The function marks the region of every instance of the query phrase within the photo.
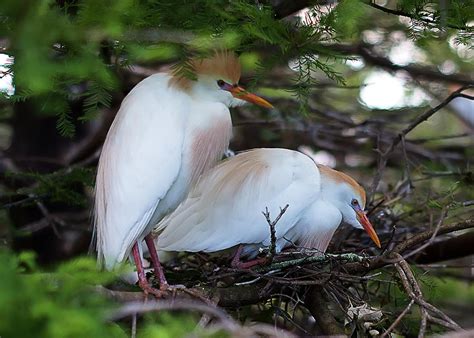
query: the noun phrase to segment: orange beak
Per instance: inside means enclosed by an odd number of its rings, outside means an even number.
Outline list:
[[[372,225],[366,215],[364,211],[360,210],[356,210],[357,218],[360,223],[373,241],[377,246],[379,248],[381,248],[381,244],[377,234],[376,233]]]
[[[248,92],[243,88],[239,86],[234,86],[229,90],[234,97],[263,107],[268,108],[274,108],[272,107],[274,106],[264,99],[254,94]]]

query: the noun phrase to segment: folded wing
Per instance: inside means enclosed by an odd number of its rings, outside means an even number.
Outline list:
[[[238,155],[225,161],[202,176],[186,198],[175,211],[160,222],[154,232],[158,234],[157,243],[159,250],[174,251],[205,251],[210,252],[222,250],[240,244],[261,243],[268,245],[270,236],[269,227],[262,213],[267,207],[273,220],[285,205],[290,205],[276,226],[277,237],[282,238],[298,221],[305,210],[319,195],[320,187],[319,172],[314,162],[308,157],[298,152],[284,149],[256,149]]]
[[[95,217],[95,228],[97,239],[97,248],[99,260],[105,260],[106,267],[110,268],[127,257],[133,244],[142,236],[158,204],[173,184],[180,171],[185,117],[175,112],[181,108],[179,99],[175,103],[160,99],[159,93],[167,93],[167,79],[162,75],[155,75],[146,79],[136,86],[123,102],[111,127],[104,145],[99,163],[96,184]]]

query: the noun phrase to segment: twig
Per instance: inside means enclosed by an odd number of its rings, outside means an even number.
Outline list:
[[[132,321],[131,334],[131,338],[136,338],[137,326],[137,315],[136,313],[132,315]]]
[[[214,307],[201,303],[199,303],[182,299],[175,299],[170,301],[162,300],[148,301],[147,303],[139,302],[133,302],[126,304],[121,307],[110,316],[110,320],[117,320],[131,315],[164,310],[189,310],[196,311],[208,314],[219,320],[223,327],[229,331],[234,332],[240,328],[240,325],[232,319],[223,311],[216,307]]]
[[[435,25],[439,25],[438,22],[432,19],[425,17],[417,17],[411,14],[398,10],[388,8],[378,5],[374,2],[370,2],[365,4],[369,5],[369,6],[389,14],[406,17],[411,19],[413,20],[417,20],[428,24]],[[473,28],[466,26],[462,26],[450,24],[445,24],[446,27],[448,27],[459,30],[464,30],[469,31]],[[444,25],[440,25],[441,28]],[[433,14],[435,13],[431,13],[429,14]]]
[[[324,263],[333,260],[351,262],[356,262],[361,263],[367,260],[367,257],[360,256],[356,254],[351,253],[341,254],[330,254],[326,253],[318,256],[315,255],[296,259],[273,263],[270,265],[254,269],[255,272],[261,273],[273,270],[282,269],[294,266],[298,266],[303,264],[318,263]]]
[[[468,219],[463,221],[456,223],[440,226],[439,229],[435,229],[428,231],[423,232],[408,239],[402,242],[394,247],[393,251],[398,253],[402,253],[408,249],[414,247],[414,246],[427,240],[432,237],[436,230],[436,234],[440,235],[453,232],[459,230],[467,229],[474,227],[474,219]]]
[[[276,217],[274,221],[271,221],[269,211],[267,207],[265,208],[265,212],[262,212],[265,217],[268,224],[270,228],[270,238],[271,240],[269,250],[267,257],[270,261],[271,262],[276,254],[276,231],[275,226],[286,211],[288,209],[289,205],[287,204],[282,210],[280,207],[280,212],[278,216]]]
[[[434,230],[432,231],[431,232],[431,236],[428,241],[423,244],[410,252],[401,256],[401,259],[405,260],[410,257],[423,250],[429,246],[433,243],[445,219],[448,211],[446,207],[442,209],[440,217]],[[385,260],[389,263],[397,263],[398,261],[389,260]]]
[[[406,307],[399,315],[396,319],[384,333],[380,336],[381,338],[385,337],[391,333],[403,318],[408,312],[411,308],[415,302],[413,299],[412,299]]]
[[[457,90],[453,92],[444,100],[441,103],[415,118],[413,121],[396,136],[392,140],[388,148],[384,151],[379,150],[378,162],[378,166],[377,171],[372,184],[370,191],[371,195],[373,195],[379,183],[382,176],[384,170],[387,164],[388,158],[405,136],[409,133],[416,127],[420,124],[425,121],[433,115],[438,111],[444,107],[455,98],[460,96],[464,96],[462,93],[463,91],[474,87],[474,85],[470,84],[462,87]]]
[[[405,71],[413,78],[421,78],[433,81],[453,83],[461,85],[472,85],[473,81],[471,77],[461,73],[457,73],[448,75],[440,72],[435,68],[416,65],[401,65],[394,63],[387,57],[377,54],[370,45],[361,43],[357,44],[332,44],[324,45],[324,47],[345,55],[359,55],[368,64],[392,71]]]
[[[418,337],[424,337],[426,329],[427,322],[431,321],[450,329],[455,330],[461,329],[461,327],[443,312],[431,304],[425,301],[420,288],[408,264],[400,254],[393,253],[394,258],[400,260],[394,265],[398,273],[403,286],[409,297],[420,307],[421,319],[419,333]],[[433,317],[434,313],[441,318]]]
[[[462,202],[462,206],[465,207],[471,206],[474,205],[474,200],[468,200],[470,201],[466,201]]]

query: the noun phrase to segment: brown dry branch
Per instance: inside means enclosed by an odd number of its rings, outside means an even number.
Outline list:
[[[315,287],[311,287],[306,296],[305,302],[310,312],[324,333],[324,334],[332,336],[339,335],[344,335],[344,331],[331,313],[329,309],[329,303],[325,296],[323,292],[321,292],[321,287]]]
[[[394,252],[391,256],[399,261],[394,264],[403,286],[408,296],[420,307],[421,315],[421,323],[418,337],[424,337],[426,332],[426,326],[428,321],[441,325],[452,330],[460,330],[461,327],[443,312],[423,299],[423,295],[410,267],[400,254]]]
[[[359,305],[364,296],[356,296],[348,289],[348,285],[363,285],[368,281],[376,281],[377,274],[372,273],[383,266],[394,266],[402,283],[404,289],[410,299],[410,303],[388,327],[386,335],[394,330],[402,321],[404,317],[415,303],[419,308],[421,316],[419,332],[421,336],[427,333],[428,322],[439,325],[451,330],[458,330],[459,326],[442,311],[423,299],[423,294],[408,264],[403,258],[403,254],[411,250],[415,250],[426,242],[431,243],[436,236],[474,227],[473,219],[450,224],[438,225],[431,230],[420,233],[394,247],[380,256],[366,257],[353,254],[340,254],[310,255],[303,257],[294,258],[295,252],[285,252],[275,258],[280,259],[267,266],[252,270],[220,269],[223,273],[216,275],[212,272],[201,284],[190,287],[187,293],[179,290],[176,294],[177,300],[186,299],[202,303],[202,298],[214,300],[217,306],[233,309],[246,305],[262,304],[267,300],[286,295],[310,311],[325,334],[331,334],[344,332],[338,321],[330,311],[323,313],[321,309],[328,309],[327,301],[319,297],[328,289],[343,312],[348,299]],[[119,291],[99,287],[97,291],[122,302],[144,301],[142,292]],[[305,302],[301,303],[297,300],[303,293]],[[211,313],[203,323],[209,323]],[[381,282],[393,283],[389,279]]]
[[[415,302],[413,299],[412,299],[406,307],[399,315],[396,319],[389,327],[380,337],[383,338],[389,335],[396,327],[407,313],[408,313]]]
[[[338,44],[324,45],[324,47],[343,54],[352,56],[356,55],[361,57],[368,64],[382,68],[389,71],[403,71],[407,73],[412,77],[434,81],[453,83],[465,86],[473,86],[473,78],[465,74],[444,74],[437,70],[436,68],[411,64],[407,65],[401,65],[393,63],[390,59],[376,53],[372,48],[372,46],[364,43],[359,43],[357,44]]]
[[[462,92],[470,88],[474,88],[474,84],[470,84],[464,86],[453,92],[440,103],[436,106],[423,113],[418,116],[411,122],[396,136],[392,140],[386,150],[382,150],[379,146],[377,150],[378,154],[378,167],[370,189],[370,193],[372,199],[381,179],[388,160],[394,150],[405,137],[409,133],[420,124],[425,121],[457,97],[465,97],[470,99],[474,99],[473,97],[464,95]]]
[[[278,222],[283,215],[289,207],[288,203],[284,208],[280,208],[280,212],[278,216],[276,217],[274,221],[271,220],[270,215],[268,208],[266,208],[264,212],[262,212],[269,226],[270,230],[270,243],[269,252],[267,256],[271,263],[276,253],[276,229],[275,227]]]
[[[249,337],[262,335],[272,337],[296,337],[288,331],[275,328],[267,324],[249,325],[242,326],[220,308],[185,299],[172,299],[170,300],[150,300],[146,302],[134,301],[125,304],[111,314],[110,320],[116,320],[127,317],[150,312],[163,311],[190,311],[202,313],[216,319],[218,323],[212,323],[212,325],[207,325],[208,329],[223,330],[230,333],[234,337]]]

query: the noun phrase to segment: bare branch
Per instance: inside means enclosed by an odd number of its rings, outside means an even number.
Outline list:
[[[406,17],[409,18],[429,24],[439,26],[441,26],[438,22],[430,18],[426,17],[417,17],[411,14],[398,10],[387,8],[379,5],[373,2],[365,3],[369,6],[389,14]],[[459,30],[465,30],[469,31],[473,29],[472,28],[467,26],[462,26],[450,24],[445,24],[445,26],[451,28]]]
[[[267,256],[270,260],[270,262],[272,261],[276,253],[276,231],[275,227],[278,222],[283,215],[285,213],[289,206],[289,204],[285,204],[287,205],[282,209],[280,207],[280,212],[278,216],[276,217],[274,221],[271,221],[270,216],[270,214],[268,208],[265,209],[265,212],[262,212],[269,226],[270,230],[270,239],[271,239],[270,243],[269,252]]]
[[[347,55],[358,55],[362,57],[366,63],[392,71],[404,71],[414,78],[420,78],[433,81],[438,81],[457,84],[466,86],[473,85],[474,80],[470,77],[463,74],[452,74],[448,75],[440,72],[434,68],[415,65],[399,65],[392,62],[386,57],[376,54],[370,47],[370,45],[362,44],[351,45],[343,44],[333,44],[329,45],[325,45],[324,47],[337,52]]]
[[[390,326],[380,337],[382,338],[388,336],[395,328],[400,322],[403,318],[408,312],[411,308],[415,302],[413,299],[412,299],[406,307],[400,314],[396,319]]]
[[[385,151],[379,151],[378,162],[378,167],[377,172],[372,183],[370,191],[370,195],[374,196],[373,195],[381,179],[389,157],[394,150],[406,135],[413,130],[413,129],[433,115],[438,111],[444,107],[455,98],[461,95],[463,91],[472,88],[474,88],[474,84],[470,84],[462,87],[452,93],[438,105],[430,109],[416,118],[405,128],[396,136],[392,140],[388,147]]]

